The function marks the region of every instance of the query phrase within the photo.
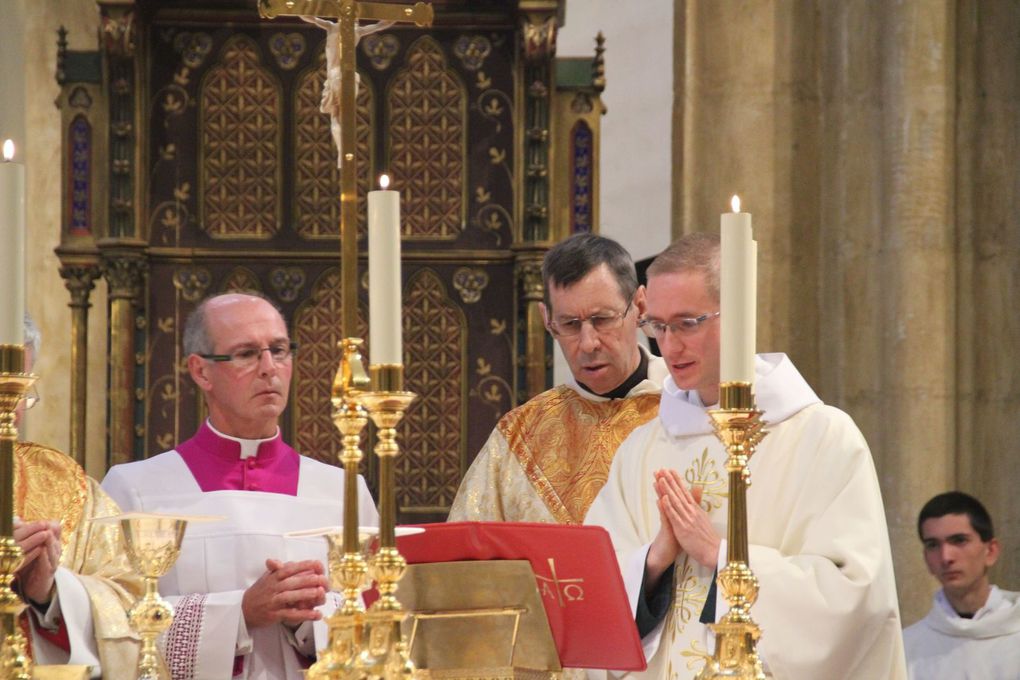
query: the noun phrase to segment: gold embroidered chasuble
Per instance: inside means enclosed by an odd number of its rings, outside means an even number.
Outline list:
[[[72,458],[58,451],[36,444],[19,442],[15,449],[15,513],[25,521],[59,520],[61,524],[61,566],[74,573],[88,594],[98,649],[104,677],[110,680],[134,678],[138,645],[136,635],[129,624],[127,612],[144,590],[141,580],[132,571],[122,544],[119,528],[114,524],[90,522],[92,518],[120,514],[120,509],[81,468]]]
[[[654,418],[658,409],[660,384],[666,373],[661,357],[649,357],[648,378],[640,383],[623,399],[608,400],[591,395],[573,386],[563,385],[550,389],[504,415],[465,476],[450,512],[449,521],[508,521],[580,524],[607,478],[610,465],[618,447],[635,428]]]

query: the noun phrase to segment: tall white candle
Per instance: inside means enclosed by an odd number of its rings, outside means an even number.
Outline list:
[[[750,310],[753,303],[748,297],[754,294],[749,278],[752,273],[749,269],[752,244],[751,214],[740,212],[739,198],[735,195],[732,200],[733,212],[721,214],[721,269],[720,274],[721,320],[721,353],[720,382],[754,382],[754,347],[753,320]]]
[[[401,297],[401,257],[399,192],[386,189],[390,180],[384,174],[380,179],[381,190],[369,191],[368,197],[369,267],[369,318],[370,364],[402,364]]]
[[[15,152],[13,141],[7,139],[3,145],[3,159],[0,163],[0,344],[23,345],[25,266],[25,166],[14,162]]]

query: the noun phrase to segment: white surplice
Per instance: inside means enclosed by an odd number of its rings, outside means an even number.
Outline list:
[[[343,470],[301,456],[297,495],[240,490],[202,492],[190,470],[175,450],[149,459],[112,468],[102,486],[126,513],[131,511],[224,516],[224,521],[189,524],[177,563],[159,583],[159,591],[175,607],[175,625],[161,643],[174,678],[225,680],[233,676],[235,656],[244,656],[242,678],[254,680],[298,679],[302,677],[297,647],[307,654],[325,643],[323,622],[316,622],[313,642],[312,626],[303,625],[293,634],[280,623],[247,631],[241,611],[243,592],[266,571],[266,558],[288,561],[314,559],[328,565],[326,539],[285,537],[288,532],[342,524]],[[360,525],[378,526],[378,515],[364,480],[358,476]],[[332,605],[336,606],[337,595],[330,593]]]
[[[760,584],[758,600],[750,612],[763,631],[758,651],[777,680],[902,680],[906,675],[888,534],[878,481],[868,446],[847,414],[822,404],[785,354],[770,354],[757,357],[755,393],[769,432],[749,463],[751,485],[747,492],[750,565]],[[719,536],[726,537],[728,486],[724,451],[695,392],[680,391],[670,377],[664,385],[659,417],[634,431],[617,452],[606,484],[585,520],[610,530],[632,605],[636,607],[647,551],[660,526],[653,481],[655,470],[671,468],[681,472],[687,483],[703,486],[703,504]],[[642,676],[672,680],[695,677],[715,648],[708,626],[699,622],[713,575],[713,566],[702,566],[682,551],[676,561],[671,609],[663,622],[643,639],[649,666]],[[721,591],[717,593],[716,621],[728,610]],[[722,541],[717,569],[726,565],[726,540]]]
[[[985,604],[971,619],[961,618],[952,608],[941,589],[937,592],[931,609],[925,618],[903,630],[910,680],[1020,680],[1020,593],[1001,590],[994,585]]]

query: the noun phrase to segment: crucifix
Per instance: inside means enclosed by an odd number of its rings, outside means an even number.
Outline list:
[[[327,40],[336,39],[340,82],[338,107],[339,123],[340,133],[338,141],[341,177],[341,250],[342,328],[345,336],[352,337],[355,333],[357,318],[357,216],[356,153],[356,46],[359,33],[368,32],[363,28],[359,29],[358,22],[362,20],[376,20],[382,22],[414,23],[418,27],[431,26],[434,14],[432,5],[417,1],[413,6],[354,0],[259,0],[258,8],[261,17],[298,16],[321,20],[336,19],[336,23],[327,28]]]
[[[327,74],[321,108],[331,115],[331,130],[338,147],[338,164],[340,168],[341,238],[342,358],[332,387],[333,419],[344,440],[340,458],[345,470],[342,552],[336,549],[341,538],[336,532],[329,535],[329,566],[331,585],[344,593],[343,604],[326,620],[329,640],[306,676],[311,680],[362,680],[367,679],[408,680],[414,670],[399,624],[405,616],[394,594],[406,563],[395,545],[395,518],[394,459],[398,451],[395,427],[416,395],[403,391],[403,364],[373,364],[371,390],[360,354],[361,339],[356,338],[358,281],[356,151],[356,45],[359,37],[399,22],[428,26],[433,22],[433,7],[421,1],[412,6],[353,0],[259,0],[258,6],[261,17],[298,16],[327,30]],[[360,435],[370,415],[378,430],[380,528],[379,544],[370,571],[359,544],[357,472],[362,455],[359,447]],[[367,584],[366,575],[377,581],[380,598],[365,612],[359,594]],[[374,20],[380,23],[359,27],[358,20]]]

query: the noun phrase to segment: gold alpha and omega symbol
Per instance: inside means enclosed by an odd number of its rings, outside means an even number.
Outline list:
[[[543,598],[548,597],[556,599],[561,607],[566,607],[569,602],[583,601],[585,597],[583,578],[562,578],[557,575],[555,561],[552,557],[547,559],[550,576],[545,576],[536,573],[536,577],[539,582],[540,592]]]

